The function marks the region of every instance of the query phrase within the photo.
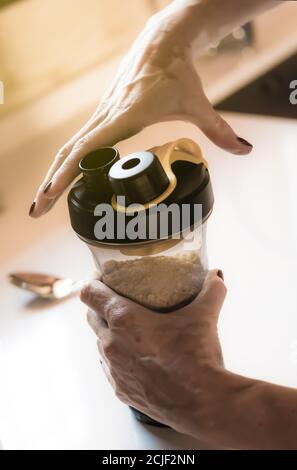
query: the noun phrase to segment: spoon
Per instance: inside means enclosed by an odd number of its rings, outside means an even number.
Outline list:
[[[29,272],[18,272],[9,274],[8,279],[14,285],[22,289],[29,291],[42,298],[53,300],[65,298],[79,291],[86,282],[82,280],[76,282],[69,278],[62,278],[51,275]]]

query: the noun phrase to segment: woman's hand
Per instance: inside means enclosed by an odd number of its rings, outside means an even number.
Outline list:
[[[226,288],[217,271],[211,271],[206,278],[201,293],[190,305],[169,314],[161,314],[154,312],[118,295],[99,281],[94,281],[82,290],[81,298],[89,307],[88,319],[98,338],[98,345],[105,372],[117,395],[121,400],[157,420],[167,424],[179,431],[197,435],[197,426],[201,438],[208,439],[208,427],[213,421],[212,415],[216,407],[216,396],[218,385],[216,378],[222,367],[222,355],[217,333],[217,319],[226,294]]]
[[[38,217],[48,211],[63,192],[79,173],[78,165],[81,158],[94,149],[105,146],[111,146],[137,133],[146,126],[162,121],[181,120],[193,123],[199,128],[218,146],[235,154],[248,154],[252,148],[251,144],[240,138],[213,108],[204,93],[200,79],[194,65],[192,41],[198,28],[193,19],[196,12],[192,12],[190,7],[185,8],[183,2],[174,2],[171,6],[151,18],[123,61],[114,81],[104,96],[95,112],[81,130],[61,148],[38,191],[30,210],[30,216]],[[200,47],[195,43],[195,55]]]
[[[82,290],[81,298],[89,307],[88,319],[98,338],[98,344],[104,370],[118,397],[123,401],[156,420],[165,423],[180,432],[233,449],[297,449],[297,390],[241,376],[228,371],[222,367],[222,355],[217,332],[217,321],[226,293],[226,288],[217,271],[211,271],[207,276],[201,292],[191,304],[177,311],[167,314],[162,314],[154,312],[118,295],[99,281],[94,281]]]

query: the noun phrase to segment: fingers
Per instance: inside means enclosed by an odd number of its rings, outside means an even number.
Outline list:
[[[241,155],[249,154],[252,150],[253,146],[243,138],[237,136],[237,135],[231,127],[215,110],[202,91],[202,96],[199,97],[193,117],[191,121],[200,128],[203,133],[215,144],[225,150],[234,154]]]
[[[111,375],[109,368],[107,364],[107,359],[106,359],[103,346],[100,340],[98,340],[97,343],[100,359],[100,363],[102,367],[104,373],[108,381],[113,388],[114,389],[116,389],[116,385],[114,380]]]
[[[93,141],[93,149],[91,145],[92,141],[87,137],[91,134],[88,134],[82,137],[74,144],[67,144],[57,155],[44,181],[38,191],[35,200],[35,205],[34,210],[30,215],[33,217],[38,217],[48,211],[54,204],[60,195],[79,173],[78,162],[87,153],[97,147]],[[58,191],[52,191],[52,187],[57,180],[59,186]],[[64,182],[62,178],[65,178]]]
[[[70,153],[72,146],[67,144],[58,152],[52,164],[36,194],[34,201],[30,209],[29,215],[32,217],[37,217],[43,213],[47,212],[50,207],[50,203],[48,199],[47,199],[45,195],[45,191],[47,190],[53,176],[57,170]]]
[[[69,154],[57,169],[52,177],[50,186],[45,195],[49,199],[57,198],[71,183],[80,172],[79,167],[79,162],[85,155],[102,145],[97,141],[98,134],[97,129],[95,129],[79,139],[75,144]]]
[[[52,184],[52,179],[55,174],[62,165],[71,152],[78,140],[82,138],[94,129],[106,117],[106,112],[97,110],[95,112],[82,128],[60,149],[56,156],[36,194],[34,201],[34,210],[31,209],[30,216],[34,217],[38,217],[42,214],[46,213],[54,204],[56,200],[49,201],[46,196]]]
[[[222,278],[221,271],[213,270],[209,271],[206,277],[201,291],[194,301],[192,303],[185,307],[185,309],[189,310],[194,314],[199,313],[199,320],[203,322],[204,316],[209,320],[216,325],[218,320],[219,314],[224,302],[227,293],[227,289]]]
[[[123,323],[129,316],[129,312],[133,312],[136,307],[140,315],[142,310],[147,311],[145,308],[121,296],[101,282],[97,280],[95,280],[84,286],[81,291],[80,298],[90,309],[94,311],[106,321],[109,327],[121,327]]]
[[[118,294],[97,279],[84,286],[81,292],[80,299],[102,320],[95,319],[94,313],[89,314],[88,318],[90,323],[97,335],[98,329],[106,327],[106,322],[109,327],[125,327],[129,321],[129,317],[137,308],[137,315],[146,314],[151,311]],[[217,270],[212,270],[207,275],[200,293],[192,303],[185,307],[175,312],[175,317],[179,312],[184,313],[188,312],[195,315],[199,312],[199,318],[202,322],[204,316],[215,324],[217,323],[218,317],[226,296],[227,289]]]
[[[46,178],[47,186],[42,185],[43,192],[40,190],[35,201],[34,210],[29,214],[33,217],[38,217],[46,212],[51,207],[79,173],[79,162],[88,153],[101,147],[111,146],[120,141],[128,138],[139,131],[137,126],[132,129],[124,115],[116,118],[113,122],[107,119],[99,125],[79,139],[74,145],[67,155],[68,149],[56,159],[49,172]]]
[[[95,316],[101,317],[108,325],[108,322],[106,316],[106,310],[108,306],[111,302],[113,297],[113,292],[109,289],[101,282],[97,280],[94,280],[89,283],[83,287],[80,293],[80,297],[81,301],[87,305],[90,309],[89,313],[88,311],[88,320],[95,333],[97,333],[98,324],[94,317]],[[93,314],[89,314],[90,310]]]
[[[108,325],[105,319],[100,315],[91,310],[88,310],[87,315],[87,319],[89,324],[94,332],[98,338],[102,338],[104,334],[108,328]]]

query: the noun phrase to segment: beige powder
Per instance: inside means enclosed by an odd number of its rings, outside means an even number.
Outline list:
[[[103,282],[117,292],[141,304],[157,310],[169,310],[195,297],[199,292],[205,276],[205,271],[201,263],[198,253],[196,251],[186,252],[186,253],[174,256],[150,256],[122,261],[110,260],[101,265]]]

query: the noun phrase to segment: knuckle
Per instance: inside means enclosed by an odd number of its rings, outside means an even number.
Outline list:
[[[55,159],[55,161],[61,161],[65,160],[65,159],[69,153],[70,150],[68,145],[67,145],[63,147],[57,152]]]
[[[105,97],[103,97],[99,105],[96,110],[96,116],[100,116],[102,114],[106,114],[106,113],[110,106],[110,102],[109,98]]]
[[[105,313],[109,316],[112,316],[114,311],[117,307],[117,303],[114,297],[110,297],[106,302],[104,308]]]
[[[226,285],[225,285],[223,280],[218,277],[217,277],[213,279],[212,279],[210,288],[211,287],[214,291],[219,292],[223,295],[226,295],[227,291],[227,289]]]
[[[220,282],[221,286],[222,294],[226,296],[228,291],[228,289],[224,283],[225,282]]]
[[[99,337],[97,340],[97,348],[101,357],[105,356],[104,355],[103,347],[102,345],[102,341]]]
[[[117,368],[114,366],[113,362],[110,362],[109,360],[108,370],[110,375],[114,381],[114,382],[118,386],[120,381]]]
[[[80,292],[80,300],[84,303],[91,307],[92,310],[96,310],[96,312],[102,312],[104,309],[103,304],[104,306],[104,298],[103,298],[99,289],[97,289],[96,281],[93,281],[83,286]]]
[[[87,312],[87,321],[89,325],[93,330],[97,336],[98,337],[100,337],[100,331],[102,327],[101,321],[101,317],[96,314],[95,312],[90,309]]]
[[[117,373],[112,373],[115,371],[110,371],[111,375],[113,379],[113,386],[115,394],[121,401],[126,402],[127,400],[127,395],[129,395],[129,388],[123,378],[118,375]]]
[[[110,315],[109,315],[111,326],[111,327],[116,328],[121,328],[124,326],[125,322],[125,316],[120,312],[121,313],[112,311],[114,312]]]
[[[227,122],[218,114],[216,114],[214,122],[214,126],[219,130],[222,132],[223,132],[229,129],[229,126]]]
[[[78,152],[82,150],[89,142],[89,137],[87,136],[83,136],[76,142],[73,148],[73,152]]]
[[[117,398],[122,402],[126,404],[128,404],[128,401],[125,393],[123,393],[121,389],[118,389],[120,388],[116,386],[114,391]]]
[[[88,308],[87,315],[87,320],[90,326],[93,326],[94,324],[94,313],[89,309]]]
[[[222,125],[222,119],[219,114],[215,113],[214,118],[214,125],[217,127],[221,127]]]
[[[80,300],[85,303],[89,302],[92,298],[92,290],[90,285],[88,284],[84,286],[83,286],[80,292]],[[88,313],[89,315],[89,312]]]
[[[115,357],[116,351],[115,345],[113,341],[111,340],[110,340],[102,346],[105,357],[110,361],[111,360]]]
[[[104,310],[106,315],[109,319],[111,327],[117,328],[118,327],[122,327],[126,320],[126,311],[125,307],[120,305],[118,301],[114,298],[111,298],[106,302]]]
[[[126,137],[134,135],[144,128],[146,124],[144,116],[136,121],[133,117],[133,106],[124,102],[118,103],[112,107],[105,121],[105,128],[109,128],[111,129],[117,126],[121,129],[122,134]]]

